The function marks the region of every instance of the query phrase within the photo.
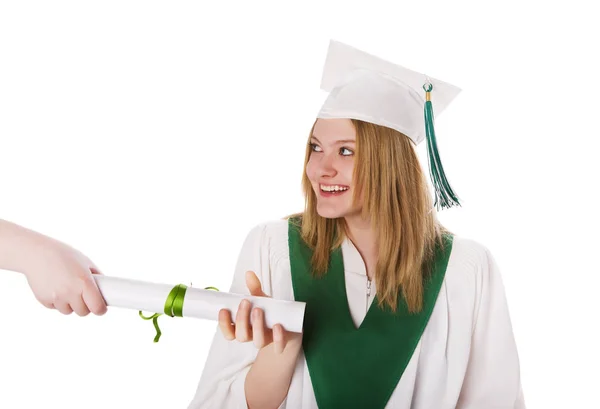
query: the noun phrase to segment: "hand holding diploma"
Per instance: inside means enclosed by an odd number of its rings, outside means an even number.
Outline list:
[[[106,312],[107,306],[98,289],[92,275],[101,273],[92,261],[79,251],[57,240],[13,223],[0,219],[0,269],[10,270],[24,274],[35,297],[40,303],[48,308],[55,309],[66,315],[74,312],[81,316],[87,315],[91,312],[99,316]]]
[[[80,316],[86,316],[91,312],[97,315],[103,315],[107,310],[107,306],[98,289],[92,275],[101,273],[91,260],[80,252],[62,243],[53,243],[42,250],[39,257],[33,257],[31,268],[24,272],[30,287],[39,302],[49,308],[54,308],[67,315],[73,312]]]
[[[232,323],[232,316],[230,310],[222,309],[219,313],[219,326],[225,338],[231,341],[248,342],[253,341],[259,351],[245,379],[244,386],[247,407],[279,407],[288,392],[292,375],[302,344],[303,336],[301,332],[290,332],[279,323],[275,324],[270,330],[265,324],[264,311],[259,307],[251,308],[251,304],[246,300],[242,300],[235,316],[235,323]],[[268,299],[262,289],[260,281],[253,271],[247,271],[246,276],[246,284],[252,296]]]
[[[302,338],[301,330],[294,332],[289,332],[278,322],[269,329],[265,323],[265,312],[259,306],[251,308],[251,303],[245,299],[240,302],[235,318],[235,323],[232,322],[232,313],[227,309],[221,309],[219,312],[219,326],[226,339],[231,340],[236,340],[240,342],[248,342],[253,341],[257,348],[261,349],[273,343],[274,351],[279,354],[283,352],[288,342],[300,345]],[[248,271],[246,274],[246,284],[252,296],[261,297],[268,297],[262,290],[260,281],[254,272]]]

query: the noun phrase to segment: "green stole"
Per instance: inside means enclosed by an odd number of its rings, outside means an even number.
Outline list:
[[[445,247],[443,253],[438,245],[433,273],[424,285],[423,310],[417,314],[409,314],[404,297],[400,294],[397,313],[378,307],[376,296],[361,324],[357,329],[350,314],[346,291],[342,253],[341,248],[332,251],[328,272],[321,278],[313,278],[311,263],[312,251],[301,238],[299,229],[291,219],[288,223],[288,234],[292,281],[295,300],[307,302],[303,332],[303,348],[317,403],[320,409],[344,408],[377,409],[385,407],[411,358],[430,317],[444,278],[452,246],[453,236],[445,234]]]

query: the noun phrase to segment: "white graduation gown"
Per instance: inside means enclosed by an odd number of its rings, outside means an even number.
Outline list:
[[[487,248],[476,241],[455,236],[443,284],[430,319],[406,369],[385,408],[402,409],[451,409],[520,409],[525,407],[520,378],[519,360],[506,301],[503,284],[497,264]],[[259,224],[248,234],[239,256],[230,293],[250,294],[245,284],[245,272],[252,269],[259,277],[264,292],[276,299],[294,300],[288,245],[288,227],[286,219]],[[259,351],[252,342],[244,343],[226,340],[217,328],[196,393],[188,409],[234,409],[247,408],[244,390],[245,378]],[[375,292],[374,281],[369,301],[366,295],[367,276],[365,266],[361,256],[350,240],[346,239],[342,246],[348,301],[351,314],[357,327],[362,321]],[[304,354],[300,352],[287,396],[280,409],[318,409]]]

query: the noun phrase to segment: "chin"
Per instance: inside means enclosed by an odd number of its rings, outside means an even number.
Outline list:
[[[348,211],[341,210],[337,209],[320,209],[318,205],[317,207],[317,211],[318,215],[324,218],[331,219],[335,219],[345,217],[348,213]]]
[[[342,209],[338,208],[326,207],[321,207],[317,205],[317,214],[322,217],[328,219],[335,219],[344,218],[348,219],[361,218],[362,208],[353,208],[352,206]]]

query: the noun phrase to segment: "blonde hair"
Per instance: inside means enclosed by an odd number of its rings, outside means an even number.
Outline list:
[[[356,147],[353,178],[354,188],[353,202],[357,203],[362,197],[363,205],[361,215],[366,220],[370,219],[377,236],[378,258],[374,275],[380,307],[386,306],[396,312],[400,290],[404,296],[409,312],[416,313],[422,310],[424,281],[433,266],[436,242],[443,248],[444,244],[442,234],[451,234],[437,219],[426,179],[421,167],[411,139],[396,130],[366,122],[352,119],[356,132]],[[316,209],[317,198],[305,170],[312,151],[310,141],[313,124],[306,150],[302,186],[305,198],[305,211],[287,217],[299,217],[302,238],[313,251],[312,262],[313,274],[317,276],[325,274],[328,268],[330,252],[340,246],[346,237],[345,218],[329,219],[319,216]]]

